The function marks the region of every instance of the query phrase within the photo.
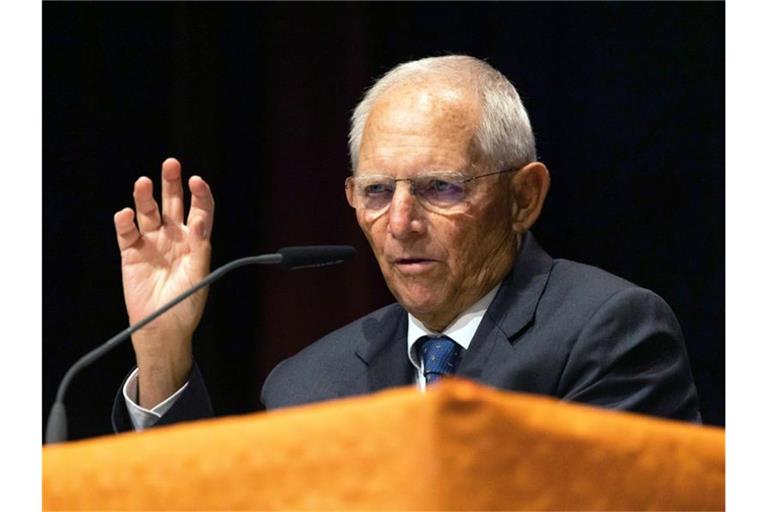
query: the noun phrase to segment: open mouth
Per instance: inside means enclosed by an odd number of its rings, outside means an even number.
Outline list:
[[[435,260],[433,260],[422,258],[400,258],[396,260],[395,259],[396,264],[401,264],[405,265],[425,263],[431,262]]]
[[[429,270],[436,262],[435,260],[424,258],[399,258],[395,260],[395,266],[403,273],[417,273]]]

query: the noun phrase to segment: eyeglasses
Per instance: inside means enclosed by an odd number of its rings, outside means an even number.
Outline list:
[[[469,177],[457,172],[433,172],[409,178],[395,178],[383,175],[369,175],[350,177],[346,178],[345,185],[349,204],[354,208],[362,208],[373,213],[379,213],[387,209],[391,202],[398,182],[410,182],[410,193],[427,209],[442,211],[451,211],[464,202],[469,193],[469,183],[484,177],[519,171],[519,168],[500,171]]]

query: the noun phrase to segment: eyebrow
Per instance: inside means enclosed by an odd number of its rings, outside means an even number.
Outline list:
[[[441,169],[437,169],[425,171],[409,176],[398,178],[391,174],[375,172],[373,173],[357,174],[353,174],[353,177],[380,177],[396,179],[409,179],[421,176],[436,174],[451,174],[460,175],[464,177],[472,177],[467,173],[468,167],[461,170]]]

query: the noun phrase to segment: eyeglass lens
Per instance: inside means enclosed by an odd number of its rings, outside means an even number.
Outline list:
[[[356,193],[364,208],[374,210],[379,210],[385,208],[390,204],[396,188],[397,181],[405,181],[410,182],[412,192],[416,197],[433,206],[444,208],[456,205],[464,199],[466,194],[466,184],[460,179],[452,179],[444,177],[423,176],[401,180],[397,180],[390,178],[383,178],[365,183],[361,183]]]

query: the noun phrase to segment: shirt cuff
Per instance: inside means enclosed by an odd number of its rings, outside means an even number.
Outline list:
[[[152,426],[170,409],[180,396],[187,386],[187,382],[173,394],[163,401],[151,409],[144,408],[137,404],[138,394],[138,368],[136,368],[127,379],[123,388],[123,395],[131,421],[135,430],[140,431],[148,428]]]

